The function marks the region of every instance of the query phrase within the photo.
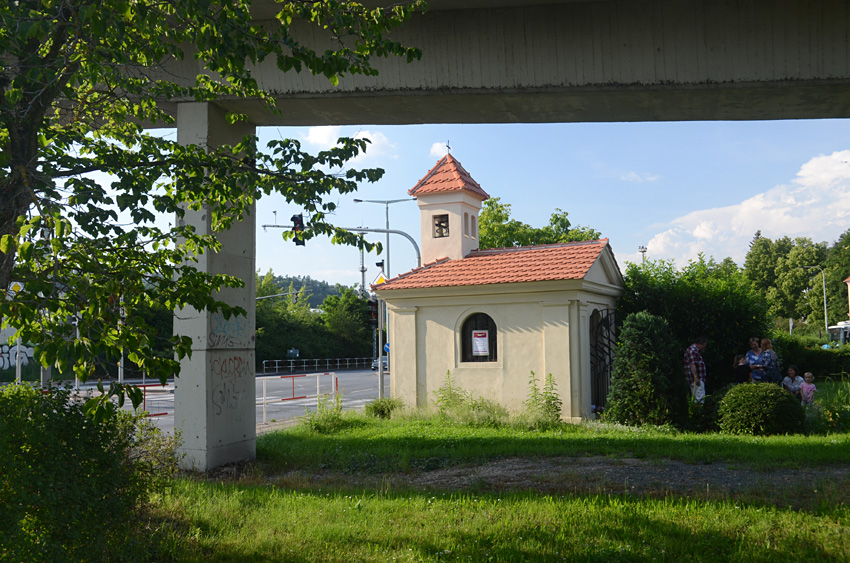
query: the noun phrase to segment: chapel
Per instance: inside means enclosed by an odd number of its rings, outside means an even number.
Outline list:
[[[422,266],[372,287],[387,306],[390,353],[391,394],[409,405],[426,406],[435,402],[435,394],[449,372],[455,384],[475,396],[494,400],[513,410],[519,410],[528,393],[532,373],[540,387],[546,375],[551,373],[563,403],[562,418],[571,422],[596,417],[607,397],[614,346],[614,313],[617,299],[623,293],[623,279],[607,239],[533,246],[479,250],[479,215],[483,202],[490,197],[451,153],[445,156],[409,190],[420,208]]]

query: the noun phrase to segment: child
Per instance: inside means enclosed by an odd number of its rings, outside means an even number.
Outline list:
[[[813,397],[816,387],[813,383],[814,377],[811,372],[806,372],[804,376],[804,382],[800,386],[800,390],[802,398],[801,404],[804,405],[813,405]]]

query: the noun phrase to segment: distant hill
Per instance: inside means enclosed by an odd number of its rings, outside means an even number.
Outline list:
[[[308,299],[310,308],[319,308],[327,295],[340,295],[335,284],[330,284],[324,281],[315,280],[308,276],[281,276],[275,275],[274,279],[283,292],[289,287],[290,283],[293,284],[295,290],[299,290],[303,287],[309,292]]]

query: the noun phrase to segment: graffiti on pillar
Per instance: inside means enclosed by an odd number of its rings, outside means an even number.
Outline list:
[[[222,313],[216,312],[211,315],[210,324],[210,331],[208,337],[208,344],[209,348],[245,348],[250,347],[251,343],[248,328],[248,319],[242,315],[235,315],[226,319]]]
[[[212,396],[212,402],[215,414],[219,415],[226,410],[234,410],[238,408],[241,400],[246,397],[247,377],[250,373],[250,367],[246,359],[237,355],[217,358],[212,361],[211,369],[213,381]]]
[[[2,344],[0,347],[0,370],[7,370],[17,367],[17,345]],[[20,345],[20,366],[27,366],[33,360],[34,354],[34,348],[26,345]]]

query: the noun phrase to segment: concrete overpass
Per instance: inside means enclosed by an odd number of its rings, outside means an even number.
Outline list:
[[[784,119],[843,117],[850,115],[850,4],[844,0],[620,0],[601,1],[431,0],[431,10],[400,30],[395,38],[424,50],[423,61],[407,64],[399,60],[376,60],[379,77],[345,77],[337,88],[310,74],[281,73],[271,64],[257,70],[261,85],[276,96],[282,115],[272,115],[253,100],[214,104],[172,101],[180,142],[208,146],[235,142],[258,126],[281,125],[459,123]],[[183,310],[175,322],[175,331],[193,337],[194,357],[184,360],[176,397],[176,425],[182,432],[187,466],[203,469],[254,456],[256,423],[253,394],[254,338],[255,213],[226,233],[217,233],[223,250],[203,255],[198,266],[205,271],[240,276],[247,288],[223,293],[221,298],[248,311],[247,317],[225,320],[220,316]],[[206,212],[188,213],[186,219],[202,233],[211,232]],[[228,126],[223,108],[247,113],[250,123]],[[200,71],[189,61],[170,70],[192,78]],[[304,42],[324,49],[319,34],[303,28]],[[269,16],[260,5],[258,19]]]
[[[234,104],[259,125],[473,123],[783,119],[843,117],[850,115],[850,5],[846,0],[569,0],[430,0],[430,10],[399,29],[395,37],[424,51],[422,60],[409,65],[399,59],[377,59],[378,77],[345,77],[337,88],[305,72],[281,74],[272,64],[259,69],[262,86],[277,95],[283,117],[268,115],[255,103]],[[318,31],[303,30],[307,44],[323,45]],[[269,15],[261,7],[258,17]]]

